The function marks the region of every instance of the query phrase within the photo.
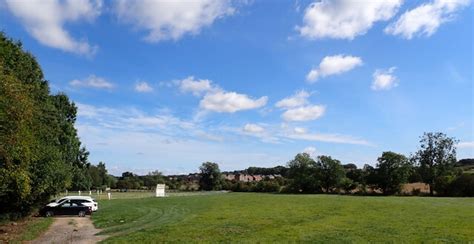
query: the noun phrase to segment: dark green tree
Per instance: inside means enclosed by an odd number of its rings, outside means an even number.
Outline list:
[[[319,165],[311,158],[309,154],[305,153],[298,153],[292,161],[288,162],[288,167],[287,176],[290,181],[288,191],[294,192],[309,193],[313,193],[320,192],[321,188],[320,177],[321,173]]]
[[[339,160],[333,159],[329,156],[319,156],[317,162],[320,167],[321,171],[321,183],[323,187],[327,193],[333,192],[341,183],[345,176],[345,171]]]
[[[223,179],[218,165],[217,163],[208,162],[204,162],[200,167],[200,178],[199,183],[201,191],[202,190],[220,190],[221,188],[222,183]]]
[[[383,152],[382,156],[378,158],[378,162],[376,170],[377,178],[377,186],[381,189],[383,193],[387,195],[397,193],[400,191],[402,184],[407,183],[412,169],[412,167],[408,159],[404,155],[391,152]]]
[[[441,186],[443,180],[452,175],[456,162],[456,149],[455,145],[458,141],[454,138],[450,137],[443,133],[433,133],[424,133],[420,140],[420,148],[413,157],[413,161],[419,166],[420,174],[423,182],[430,186],[430,195],[433,195],[437,184]]]

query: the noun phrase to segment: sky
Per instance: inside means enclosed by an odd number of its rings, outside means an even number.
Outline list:
[[[36,56],[53,93],[66,93],[78,107],[77,129],[81,140],[90,153],[91,163],[105,162],[110,173],[118,175],[127,170],[142,174],[155,170],[168,174],[195,173],[202,162],[210,161],[219,163],[221,170],[239,170],[251,166],[268,167],[285,164],[301,151],[313,156],[330,155],[343,163],[368,164],[375,165],[383,151],[392,151],[409,156],[419,148],[419,140],[424,132],[442,132],[458,139],[458,158],[474,157],[473,20],[473,3],[468,0],[311,1],[227,0],[144,1],[56,0],[33,1],[1,0],[0,5],[0,29],[9,36],[22,41],[24,48]]]

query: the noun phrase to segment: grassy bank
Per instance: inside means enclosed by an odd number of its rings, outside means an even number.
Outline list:
[[[52,223],[54,218],[30,217],[16,222],[7,222],[3,223],[0,226],[1,233],[0,238],[0,243],[21,243],[25,241],[29,241],[34,239],[38,237],[41,233],[45,232]]]
[[[120,199],[100,202],[101,210],[92,216],[96,226],[103,229],[103,233],[112,236],[105,241],[122,241],[126,242],[147,241],[180,241],[184,242],[207,241],[246,241],[257,242],[318,241],[322,242],[333,241],[394,241],[399,242],[440,241],[457,242],[474,241],[474,199],[470,198],[373,197],[364,197],[325,195],[286,195],[274,194],[231,193],[226,194],[180,197],[132,199]]]

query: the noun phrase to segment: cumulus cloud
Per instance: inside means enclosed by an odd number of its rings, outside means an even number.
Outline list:
[[[191,92],[194,96],[199,96],[207,92],[220,89],[218,87],[213,85],[211,80],[203,79],[196,79],[192,76],[190,76],[182,80],[177,81],[179,88],[182,92]]]
[[[392,23],[384,29],[387,34],[397,35],[407,39],[411,39],[415,36],[430,36],[436,32],[440,25],[453,19],[456,13],[470,4],[470,0],[435,0],[431,2],[423,4],[415,8],[404,13],[397,21]]]
[[[69,84],[74,87],[90,87],[100,89],[110,89],[114,88],[114,84],[113,84],[109,82],[105,79],[101,77],[98,77],[94,75],[90,75],[90,76],[86,78],[81,80],[77,79],[70,81]]]
[[[154,90],[153,87],[150,86],[147,82],[143,81],[141,82],[137,82],[135,85],[135,91],[140,92],[142,93],[151,92]]]
[[[317,119],[324,115],[325,111],[325,106],[319,105],[310,105],[308,106],[300,107],[286,110],[282,115],[282,118],[286,121],[308,121]]]
[[[98,46],[91,46],[86,40],[75,40],[63,26],[67,23],[71,23],[83,21],[93,21],[96,17],[100,15],[102,6],[102,1],[76,0],[59,1],[51,0],[36,0],[28,1],[6,0],[5,2],[7,7],[13,15],[20,19],[29,34],[42,44],[51,47],[56,48],[68,52],[90,56],[95,54]]]
[[[296,93],[292,96],[285,98],[277,102],[275,106],[279,108],[287,109],[290,108],[302,106],[307,104],[308,103],[308,99],[310,95],[309,93],[303,90],[300,91]]]
[[[314,82],[319,79],[327,76],[340,74],[351,70],[358,66],[363,65],[362,59],[359,57],[347,55],[335,55],[333,56],[328,56],[324,57],[320,63],[318,68],[314,68],[306,75],[306,80],[310,82]]]
[[[205,110],[220,112],[233,113],[239,111],[259,108],[265,106],[268,100],[268,97],[264,96],[257,99],[253,99],[246,95],[233,92],[218,91],[218,92],[206,94],[200,102],[200,107]]]
[[[389,90],[397,86],[398,86],[398,82],[396,76],[393,74],[396,69],[396,67],[392,67],[386,70],[376,70],[373,74],[373,82],[371,86],[372,91],[373,90]]]
[[[243,131],[247,133],[260,133],[264,132],[264,128],[256,124],[253,124],[249,123],[247,124],[243,127]]]
[[[325,0],[311,3],[305,10],[302,27],[297,27],[300,34],[304,37],[311,39],[329,38],[353,40],[356,36],[365,34],[371,28],[375,22],[388,20],[396,14],[403,0],[364,1],[364,2],[348,0],[335,0],[333,1]]]
[[[209,26],[217,19],[231,15],[236,11],[232,5],[230,0],[210,0],[178,1],[150,0],[133,1],[121,0],[116,2],[115,11],[119,19],[124,22],[129,23],[140,29],[145,29],[148,33],[144,40],[155,42],[166,40],[177,40],[181,38],[186,34],[198,34],[202,28]]]

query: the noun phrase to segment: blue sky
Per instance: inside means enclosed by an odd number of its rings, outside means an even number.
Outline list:
[[[141,174],[157,169],[167,174],[195,172],[203,161],[217,161],[223,170],[243,169],[249,166],[272,166],[286,164],[295,154],[305,151],[315,156],[323,154],[331,155],[345,163],[374,164],[383,151],[389,150],[409,155],[417,150],[419,137],[425,132],[440,131],[459,139],[458,158],[474,157],[473,42],[473,5],[469,0],[391,1],[227,1],[205,0],[175,2],[157,1],[0,1],[0,28],[13,38],[21,40],[25,48],[37,57],[54,92],[65,92],[79,106],[77,129],[93,163],[104,161],[112,174],[130,170]]]

